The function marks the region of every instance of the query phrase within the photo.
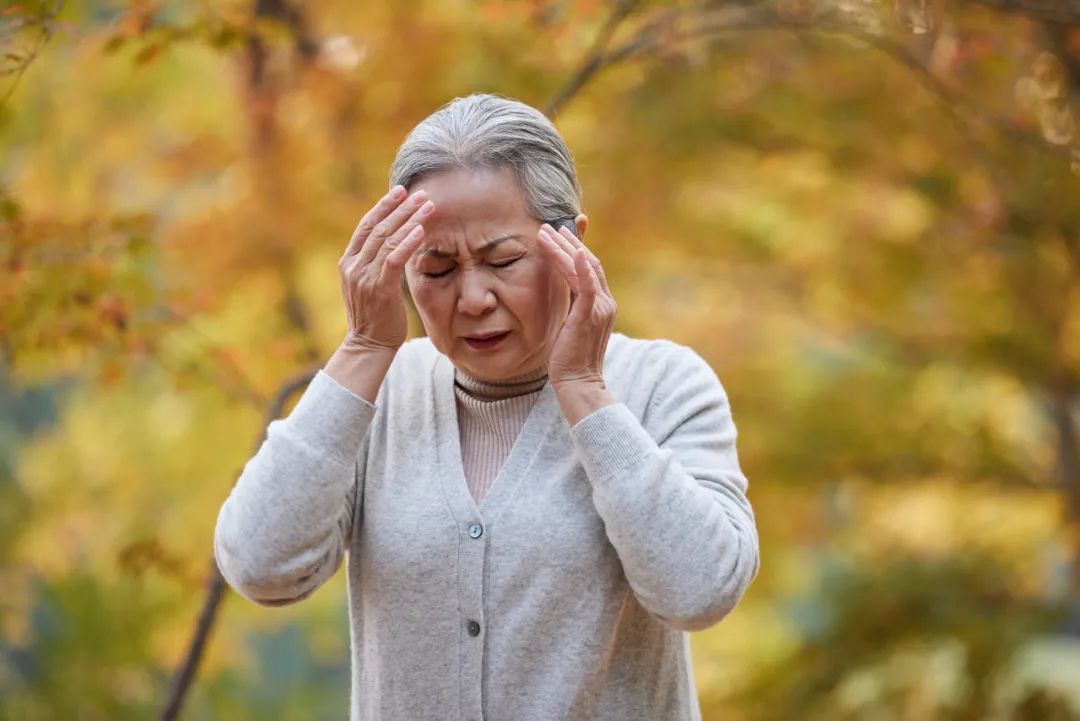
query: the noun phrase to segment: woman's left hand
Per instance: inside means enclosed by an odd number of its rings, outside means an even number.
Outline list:
[[[558,334],[548,362],[549,380],[556,390],[579,386],[604,388],[603,363],[608,341],[613,328],[617,305],[610,291],[601,263],[569,229],[561,228],[557,231],[545,222],[538,231],[538,242],[543,251],[568,281],[572,294],[571,309]]]

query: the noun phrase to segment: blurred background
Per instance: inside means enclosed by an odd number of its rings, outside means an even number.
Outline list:
[[[689,344],[712,363],[729,393],[762,544],[762,570],[741,605],[719,625],[691,637],[705,721],[1067,721],[1080,719],[1080,242],[1080,4],[1075,0],[425,0],[0,1],[0,720],[244,719],[340,719],[347,712],[349,660],[344,572],[301,605],[264,609],[221,589],[211,569],[211,538],[218,508],[273,417],[286,412],[346,332],[336,263],[360,217],[386,189],[389,163],[408,129],[447,100],[479,90],[510,95],[549,112],[577,157],[591,246],[605,264],[619,307],[617,331]]]

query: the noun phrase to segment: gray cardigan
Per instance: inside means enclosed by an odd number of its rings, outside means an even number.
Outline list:
[[[478,507],[467,489],[461,459],[451,364],[426,338],[409,341],[399,350],[372,406],[320,370],[288,417],[271,423],[261,449],[250,459],[219,513],[213,545],[223,577],[244,597],[264,605],[285,605],[308,597],[348,559],[353,721],[683,721],[700,718],[687,632],[713,626],[735,607],[759,569],[758,536],[735,446],[736,430],[725,391],[713,370],[690,348],[670,342],[634,339],[615,332],[609,342],[603,371],[608,388],[620,402],[597,410],[569,428],[550,383],[544,386],[506,462]]]

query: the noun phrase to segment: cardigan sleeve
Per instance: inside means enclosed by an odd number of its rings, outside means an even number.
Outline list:
[[[701,630],[717,623],[735,607],[759,571],[759,542],[753,510],[746,496],[748,481],[740,469],[735,444],[737,434],[725,390],[713,370],[691,348],[671,343],[672,353],[641,422],[623,402],[605,406],[582,419],[570,429],[575,448],[591,482],[593,502],[622,564],[628,582],[643,607],[670,627],[688,631]]]
[[[219,512],[214,533],[214,555],[223,577],[239,594],[262,605],[277,606],[293,603],[309,596],[338,570],[350,542],[354,508],[361,494],[360,473],[365,436],[375,412],[375,406],[351,392],[320,369],[287,418],[271,421],[259,450],[246,464]]]

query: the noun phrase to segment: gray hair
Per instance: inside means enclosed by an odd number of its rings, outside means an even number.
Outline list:
[[[562,218],[573,218],[580,212],[581,194],[572,154],[551,121],[541,112],[522,102],[496,95],[476,93],[450,101],[423,120],[410,132],[398,150],[390,169],[390,187],[400,184],[407,188],[423,177],[454,169],[511,169],[520,181],[528,211],[537,220],[549,222]]]

